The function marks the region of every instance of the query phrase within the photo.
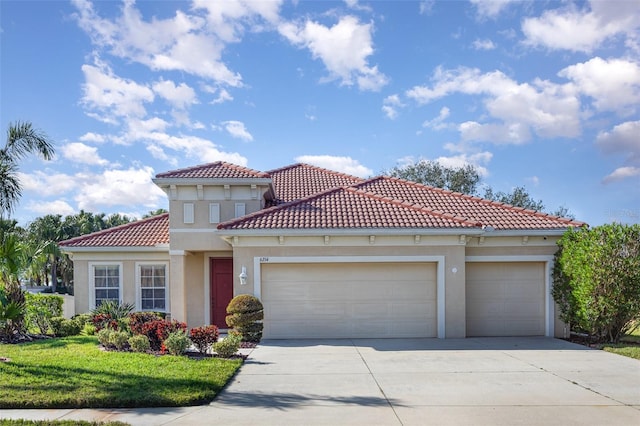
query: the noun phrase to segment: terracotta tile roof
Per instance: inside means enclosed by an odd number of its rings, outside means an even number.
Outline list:
[[[500,230],[562,229],[571,226],[579,227],[585,225],[585,223],[508,205],[424,185],[396,178],[382,176],[374,178],[353,187],[388,197],[405,200],[410,203],[443,212],[457,215],[471,221]]]
[[[329,190],[308,198],[280,205],[220,224],[217,229],[346,229],[381,228],[460,228],[479,227],[477,223],[449,214],[418,206],[414,206],[400,200],[371,193],[351,187],[343,187]]]
[[[248,178],[269,178],[269,174],[226,162],[220,161],[212,163],[160,173],[156,175],[156,179],[173,178],[183,178],[187,179],[200,178],[214,178],[225,179]]]
[[[334,188],[352,185],[364,181],[364,179],[318,167],[306,164],[300,163],[266,172],[272,177],[275,197],[271,205],[276,205],[301,199]]]
[[[160,245],[169,244],[169,213],[159,215],[93,233],[77,237],[60,242],[59,245],[63,247],[153,247]]]

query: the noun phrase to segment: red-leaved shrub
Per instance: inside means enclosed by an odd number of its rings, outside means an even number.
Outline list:
[[[164,340],[168,337],[170,333],[180,330],[186,332],[187,328],[186,323],[174,320],[170,321],[161,319],[143,323],[140,334],[146,335],[149,339],[151,349],[155,351],[164,351],[163,344]]]
[[[153,312],[134,312],[129,315],[129,327],[131,331],[134,335],[139,334],[143,334],[143,325],[146,323],[162,319],[157,313]]]
[[[219,333],[218,327],[214,325],[192,328],[190,332],[190,337],[193,344],[197,349],[201,353],[206,353],[209,346],[218,341]]]
[[[100,313],[93,316],[91,320],[93,324],[96,328],[96,332],[97,332],[104,328],[107,328],[118,331],[118,322],[112,318],[111,314]]]

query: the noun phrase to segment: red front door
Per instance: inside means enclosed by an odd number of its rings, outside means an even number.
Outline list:
[[[226,313],[226,309],[233,296],[233,260],[230,258],[210,258],[210,317],[211,323],[221,328],[228,328],[225,321]]]

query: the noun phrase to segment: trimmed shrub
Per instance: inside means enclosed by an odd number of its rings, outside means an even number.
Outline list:
[[[99,342],[103,347],[107,348],[111,347],[110,338],[111,333],[114,331],[108,328],[103,328],[97,332],[97,337]]]
[[[164,341],[164,346],[171,355],[183,355],[191,344],[191,342],[185,331],[181,330],[179,331],[171,332],[168,337]]]
[[[129,336],[128,332],[120,331],[112,331],[108,338],[109,344],[114,347],[118,350],[124,350],[128,342]]]
[[[135,352],[146,352],[150,350],[150,345],[149,340],[146,335],[139,334],[137,335],[131,336],[128,340],[129,345],[131,349]]]
[[[199,327],[191,329],[190,338],[193,344],[200,353],[206,353],[210,346],[218,341],[219,333],[218,327],[215,325],[211,325],[207,326]]]
[[[93,324],[89,323],[85,323],[84,327],[82,329],[81,334],[89,336],[95,335],[97,331],[95,326]]]
[[[78,322],[71,319],[67,319],[63,317],[54,317],[50,319],[50,324],[54,335],[58,337],[65,337],[72,336],[80,334],[82,328]]]
[[[112,318],[109,314],[100,313],[92,316],[92,322],[98,332],[105,328],[115,330],[118,328],[118,322]]]
[[[170,333],[177,331],[182,331],[186,332],[187,327],[186,323],[180,322],[174,320],[170,321],[166,320],[155,320],[143,324],[142,329],[142,334],[148,337],[152,351],[163,351],[163,343],[168,337]]]
[[[28,328],[33,327],[37,328],[40,334],[46,334],[49,332],[50,324],[50,319],[54,317],[60,317],[62,313],[63,297],[55,295],[36,294],[25,292],[26,311],[25,320]]]
[[[222,340],[218,342],[213,344],[213,350],[217,353],[219,357],[224,358],[229,358],[236,354],[240,346],[242,338],[239,334],[230,334]]]
[[[227,308],[228,315],[225,319],[228,326],[240,333],[242,337],[242,341],[251,342],[259,342],[262,337],[262,333],[263,327],[262,320],[264,316],[263,306],[259,299],[252,295],[244,294],[235,297],[231,300]]]
[[[163,319],[158,313],[154,312],[134,312],[129,315],[129,328],[133,334],[143,334],[142,329],[143,325],[149,322]]]
[[[89,323],[90,325],[92,322],[92,315],[88,313],[85,313],[81,314],[76,314],[71,318],[79,322],[82,327]]]

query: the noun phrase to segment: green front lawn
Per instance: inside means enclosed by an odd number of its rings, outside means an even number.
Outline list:
[[[9,358],[10,362],[0,362],[0,408],[77,408],[178,406],[195,405],[210,402],[240,367],[242,360],[238,359],[227,360],[216,358],[195,359],[173,356],[158,356],[146,354],[102,351],[98,346],[97,338],[93,336],[76,336],[67,338],[51,339],[16,345],[0,344],[0,357]]]

